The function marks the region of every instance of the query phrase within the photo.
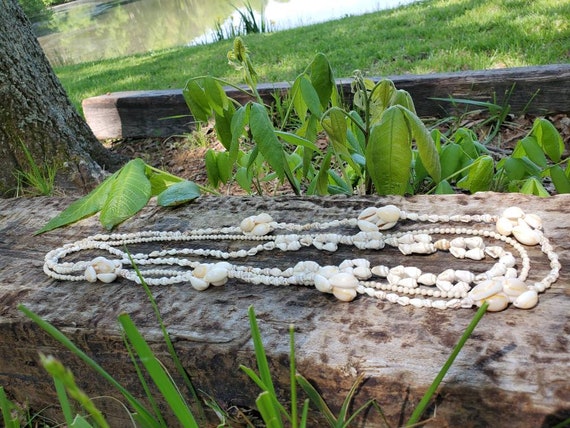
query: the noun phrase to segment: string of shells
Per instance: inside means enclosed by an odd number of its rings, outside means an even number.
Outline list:
[[[275,222],[270,215],[263,213],[245,218],[238,227],[214,228],[177,232],[146,231],[127,234],[95,235],[51,251],[45,257],[44,272],[57,280],[66,280],[110,283],[122,277],[140,284],[139,276],[130,267],[130,257],[120,249],[125,245],[145,242],[229,240],[254,241],[253,247],[233,251],[193,248],[160,250],[131,256],[137,265],[165,266],[161,268],[140,269],[148,285],[168,285],[188,283],[197,291],[226,284],[230,278],[249,283],[281,286],[292,285],[314,286],[319,291],[332,294],[340,301],[352,301],[360,294],[406,306],[446,309],[467,308],[489,302],[488,311],[500,311],[510,306],[531,310],[538,302],[538,294],[543,292],[557,280],[561,266],[556,253],[543,232],[541,218],[535,214],[527,214],[518,207],[509,207],[499,215],[441,215],[406,212],[393,205],[370,207],[362,211],[358,217],[303,225]],[[312,246],[321,251],[335,252],[339,245],[349,245],[368,250],[382,250],[386,245],[397,248],[403,255],[428,255],[439,251],[446,252],[456,259],[479,261],[490,258],[489,269],[476,273],[466,269],[445,269],[440,272],[425,272],[412,265],[385,266],[379,265],[371,266],[369,260],[363,258],[346,260],[336,266],[320,266],[316,261],[303,261],[288,269],[252,267],[231,263],[227,260],[254,256],[264,250],[296,251],[303,247]],[[530,259],[526,247],[539,244],[550,261],[551,271],[539,281],[529,284]],[[111,260],[100,256],[90,261],[60,262],[63,257],[86,249],[100,249],[119,258]],[[431,226],[411,231],[387,233],[401,221],[424,222]],[[351,236],[325,231],[340,226],[357,227],[360,231]],[[453,223],[475,223],[494,224],[494,229],[455,227]],[[224,260],[211,263],[195,260],[204,257]],[[486,245],[485,240],[494,240],[503,245]],[[269,234],[282,229],[289,233]],[[450,236],[434,240],[435,235]],[[444,226],[432,227],[436,223],[444,223]],[[513,248],[509,252],[504,245]]]

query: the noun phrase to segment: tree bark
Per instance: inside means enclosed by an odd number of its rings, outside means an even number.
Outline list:
[[[56,185],[66,192],[87,191],[104,178],[104,171],[116,169],[119,165],[119,160],[104,148],[70,102],[61,84],[55,75],[34,34],[30,23],[16,0],[0,0],[0,197],[14,196],[17,185],[16,171],[29,171],[31,164],[26,155],[25,147],[40,169],[57,168]]]

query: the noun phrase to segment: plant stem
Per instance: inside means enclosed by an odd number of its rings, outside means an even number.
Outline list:
[[[441,369],[429,388],[424,395],[412,414],[406,425],[407,426],[413,425],[417,423],[427,407],[432,397],[435,393],[439,385],[449,370],[455,359],[479,322],[481,320],[487,309],[488,303],[484,302],[478,310],[470,323],[466,329],[446,362]]]

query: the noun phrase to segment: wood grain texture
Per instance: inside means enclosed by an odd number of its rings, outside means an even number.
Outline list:
[[[197,387],[211,394],[225,406],[252,407],[258,390],[238,368],[240,364],[255,367],[246,310],[253,303],[272,368],[276,374],[279,393],[287,400],[288,325],[295,324],[299,371],[315,384],[334,408],[338,407],[359,372],[368,378],[356,397],[357,404],[376,397],[393,426],[405,421],[437,373],[473,315],[473,310],[441,311],[403,307],[362,297],[348,304],[310,288],[257,286],[231,281],[227,285],[197,292],[187,286],[155,286],[152,291],[184,364],[192,375]],[[119,232],[146,230],[169,230],[236,225],[244,216],[269,211],[277,221],[299,222],[320,221],[354,216],[367,206],[393,203],[408,211],[454,214],[497,213],[511,204],[540,215],[563,266],[560,279],[543,295],[537,308],[527,311],[513,309],[485,316],[440,387],[436,419],[427,426],[497,426],[500,420],[519,427],[547,427],[570,415],[569,347],[570,277],[567,268],[570,261],[570,222],[567,212],[570,196],[564,195],[541,199],[525,195],[484,193],[473,195],[394,197],[263,198],[259,197],[201,198],[192,204],[174,210],[150,206],[118,228]],[[165,363],[169,362],[152,309],[142,289],[123,280],[109,285],[52,281],[41,271],[46,251],[103,230],[94,217],[69,227],[35,237],[30,235],[69,203],[70,199],[38,198],[0,201],[0,385],[20,401],[26,399],[37,409],[56,402],[51,382],[38,365],[37,351],[58,355],[75,373],[81,386],[92,395],[115,395],[112,389],[18,312],[17,304],[24,304],[67,333],[76,343],[128,387],[141,394],[132,366],[124,349],[116,319],[121,312],[128,312]],[[287,265],[309,257],[324,264],[363,254],[351,248],[341,247],[334,255],[307,250],[283,254],[272,252],[250,261],[261,266]],[[414,257],[414,264],[439,271],[455,262],[439,255],[435,257]],[[126,415],[109,399],[99,403],[115,427],[125,423]],[[547,262],[537,248],[529,250],[533,262],[531,278],[541,278],[548,269]],[[367,255],[377,261],[391,266],[408,260],[394,250]],[[380,426],[379,418],[370,411],[365,426]]]
[[[388,76],[395,84],[397,88],[407,90],[412,96],[418,114],[423,117],[444,117],[455,112],[474,109],[464,105],[454,107],[452,103],[439,101],[433,98],[446,98],[465,99],[510,105],[512,113],[526,112],[539,115],[570,112],[570,64],[447,73],[438,73],[422,75],[402,75]],[[189,113],[180,89],[170,90],[138,91],[117,92],[85,99],[82,105],[86,120],[99,139],[155,136],[169,136],[186,132],[192,128],[194,120]],[[286,93],[290,84],[283,82],[260,84],[258,90],[266,103],[273,103],[273,93]],[[350,79],[338,79],[337,83],[344,100],[352,100]],[[242,103],[248,102],[249,98],[234,88],[226,88],[228,95]]]

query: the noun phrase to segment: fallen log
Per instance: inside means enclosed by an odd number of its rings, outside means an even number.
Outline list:
[[[395,84],[397,88],[407,90],[412,96],[418,114],[423,117],[444,117],[453,113],[471,110],[474,107],[442,101],[434,98],[450,98],[489,102],[510,106],[512,113],[519,114],[523,112],[539,115],[554,113],[566,113],[570,111],[570,64],[447,73],[438,73],[422,75],[404,75],[388,76]],[[187,133],[193,129],[194,121],[184,100],[180,89],[168,90],[134,91],[110,93],[83,100],[82,107],[87,122],[99,140],[108,139],[136,137],[168,136]],[[266,103],[272,103],[274,93],[286,93],[290,86],[288,82],[260,84],[258,90]],[[344,100],[351,100],[351,79],[338,79],[337,83]],[[229,96],[243,103],[250,99],[235,88],[227,87],[226,91]]]
[[[336,411],[359,373],[367,379],[357,395],[353,409],[371,397],[376,399],[393,426],[405,421],[438,372],[473,315],[475,310],[452,310],[416,309],[361,296],[351,303],[343,303],[312,288],[255,286],[232,280],[226,285],[198,292],[187,286],[156,286],[151,289],[183,363],[198,389],[207,392],[224,407],[252,408],[259,390],[239,369],[240,364],[255,368],[247,315],[248,306],[254,305],[279,395],[286,401],[288,396],[288,325],[295,324],[298,371],[308,377]],[[521,427],[551,426],[570,416],[570,382],[567,375],[569,366],[570,260],[570,221],[566,212],[570,202],[568,194],[543,199],[517,194],[486,193],[471,195],[396,197],[332,197],[322,198],[202,197],[192,204],[172,210],[151,206],[117,228],[121,232],[233,226],[246,216],[268,211],[277,221],[301,223],[353,217],[366,207],[392,203],[408,211],[442,214],[498,213],[512,204],[539,215],[563,266],[560,279],[541,296],[539,306],[528,311],[512,309],[486,314],[440,386],[433,426],[495,426],[500,423]],[[58,357],[75,373],[79,385],[91,396],[117,396],[116,391],[16,310],[19,304],[25,305],[65,332],[78,345],[137,396],[143,395],[121,338],[116,316],[127,311],[163,362],[172,369],[152,308],[142,288],[123,280],[109,284],[50,280],[42,271],[44,253],[66,243],[103,231],[95,217],[36,237],[31,234],[71,202],[66,198],[0,199],[0,383],[15,400],[28,403],[37,410],[57,403],[52,383],[39,364],[38,351]],[[306,250],[254,257],[255,266],[289,265],[310,257],[324,264],[359,256],[360,252],[342,245],[336,253],[327,254]],[[129,422],[123,409],[110,399],[96,400],[113,426],[126,426]],[[549,270],[548,262],[537,247],[528,248],[532,261],[531,277],[540,278]],[[449,267],[449,259],[415,257],[418,266],[435,270]],[[388,266],[404,262],[397,251],[381,251],[377,258]],[[383,426],[376,412],[369,411],[361,422],[367,426]]]

